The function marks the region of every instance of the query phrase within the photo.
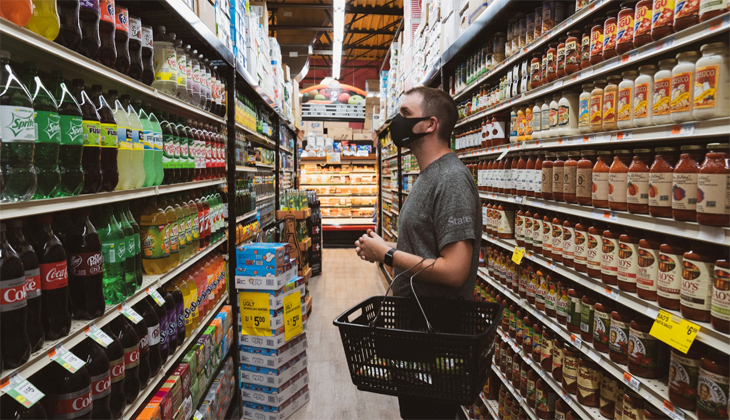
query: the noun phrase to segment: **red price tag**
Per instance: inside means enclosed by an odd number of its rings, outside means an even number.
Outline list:
[[[558,145],[562,145],[563,144],[563,140],[562,137],[558,139]]]
[[[672,135],[676,135],[680,134],[681,130],[681,125],[673,125],[671,128],[671,133]]]
[[[715,21],[710,24],[709,31],[712,32],[713,32],[721,28],[722,24],[722,19],[716,19]]]

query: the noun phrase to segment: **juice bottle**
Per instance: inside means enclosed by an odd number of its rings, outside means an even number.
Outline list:
[[[153,113],[150,103],[145,103],[144,108],[147,113],[152,128],[154,139],[154,157],[153,161],[156,175],[153,185],[157,186],[162,184],[164,176],[162,161],[163,157],[163,144],[162,129],[157,115],[162,115],[160,109]]]
[[[139,219],[142,257],[142,267],[145,274],[162,274],[168,271],[171,263],[170,242],[170,231],[166,214],[158,203],[156,197],[151,197],[144,205]]]
[[[178,227],[177,216],[167,196],[162,196],[160,202],[160,206],[163,210],[166,216],[169,233],[170,255],[169,263],[165,271],[168,271],[178,266],[180,261]]]
[[[191,250],[192,254],[196,254],[200,248],[200,213],[202,206],[202,204],[199,208],[194,198],[193,194],[185,192],[185,198],[188,202],[188,207],[190,208],[191,216],[191,223],[192,245]]]
[[[26,25],[32,17],[33,7],[31,0],[15,0],[13,1],[3,1],[0,5],[0,16],[22,27]]]
[[[132,157],[133,163],[133,182],[131,188],[133,189],[142,187],[145,181],[147,168],[144,164],[144,158],[145,152],[143,141],[143,127],[140,120],[131,103],[130,96],[125,94],[121,96],[123,106],[126,110],[132,133],[133,153]]]
[[[143,160],[145,173],[145,178],[143,183],[143,187],[148,187],[153,186],[156,179],[156,169],[154,165],[154,154],[155,144],[154,133],[147,114],[141,107],[141,100],[137,99],[133,104],[141,124],[142,128],[142,135],[144,151],[144,156]]]
[[[135,170],[132,159],[133,151],[133,146],[132,131],[127,114],[118,98],[118,93],[115,89],[108,92],[108,102],[114,106],[114,118],[117,123],[117,141],[118,145],[117,158],[117,166],[119,177],[115,190],[127,190],[133,187],[134,172]]]
[[[83,132],[83,148],[82,163],[84,170],[84,186],[81,193],[95,193],[101,190],[102,183],[101,160],[101,145],[100,140],[101,126],[100,119],[96,107],[84,89],[84,79],[73,79],[74,94],[81,108],[83,116],[82,126]]]
[[[60,22],[56,6],[56,0],[33,0],[33,11],[32,16],[25,26],[28,29],[46,38],[51,41],[54,41],[58,35],[60,30]]]
[[[101,127],[100,139],[101,151],[102,190],[107,191],[113,191],[118,184],[119,179],[118,164],[118,126],[112,110],[102,93],[102,87],[99,85],[92,85],[92,99],[97,108],[97,111],[100,117]]]
[[[185,232],[186,220],[182,209],[179,203],[178,197],[175,195],[171,197],[170,204],[171,204],[176,215],[177,221],[177,227],[179,250],[179,258],[180,262],[186,260],[189,256],[189,250],[187,246]]]

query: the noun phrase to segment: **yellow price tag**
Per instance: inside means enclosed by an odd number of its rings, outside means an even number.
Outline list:
[[[285,341],[302,333],[303,329],[302,321],[301,298],[301,292],[297,291],[283,298],[285,325]]]
[[[700,329],[698,325],[679,317],[673,318],[672,314],[662,310],[660,310],[650,331],[651,335],[682,352],[686,354]]]
[[[241,314],[241,318],[242,334],[246,335],[267,336],[272,336],[271,329],[269,299],[269,294],[265,293],[247,292],[239,292],[239,306]]]
[[[512,261],[517,264],[520,264],[525,254],[525,248],[519,247],[520,246],[515,246],[512,257]]]

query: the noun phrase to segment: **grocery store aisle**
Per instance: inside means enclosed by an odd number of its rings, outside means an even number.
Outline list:
[[[361,392],[352,384],[346,362],[339,332],[333,324],[333,319],[359,302],[374,295],[382,295],[385,291],[382,275],[376,265],[360,260],[355,253],[354,249],[323,249],[323,275],[310,279],[309,289],[313,299],[313,310],[307,324],[310,402],[290,417],[291,420],[370,419],[400,419],[397,398],[371,393]]]

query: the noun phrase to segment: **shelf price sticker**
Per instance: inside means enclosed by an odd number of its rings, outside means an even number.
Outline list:
[[[623,131],[618,131],[616,135],[617,135],[617,140],[630,140],[632,136],[632,132],[629,130],[625,130]]]
[[[673,136],[691,136],[694,131],[694,123],[685,123],[680,125],[672,125],[670,134]]]
[[[193,416],[193,420],[200,420],[204,419],[204,415],[198,410],[196,410]]]
[[[641,387],[641,382],[630,374],[631,373],[625,372],[623,374],[623,382],[628,386],[634,391],[638,393]]]
[[[0,395],[6,394],[27,408],[32,406],[45,396],[45,395],[26,379],[16,374],[0,385]]]
[[[118,306],[118,311],[126,317],[135,324],[136,324],[143,320],[143,317],[140,315],[125,303]]]
[[[698,325],[679,317],[675,316],[661,309],[654,322],[650,331],[650,335],[662,341],[683,353],[687,353],[701,327]]]
[[[618,301],[620,297],[620,292],[615,288],[611,286],[606,286],[604,290],[604,294],[610,298],[614,300]]]
[[[680,408],[676,407],[669,401],[665,400],[663,401],[663,405],[662,409],[668,416],[674,420],[685,420],[685,414]]]
[[[581,349],[582,345],[582,339],[574,334],[571,334],[570,337],[571,342],[577,349]]]
[[[525,254],[525,248],[517,246],[515,246],[512,257],[512,261],[516,264],[520,264]]]
[[[58,363],[63,367],[69,371],[70,373],[74,373],[84,366],[85,366],[86,362],[76,356],[68,350],[63,347],[62,345],[58,345],[53,349],[49,351],[49,357],[54,361]]]
[[[302,333],[303,331],[301,301],[301,292],[298,291],[284,297],[283,302],[284,307],[285,333],[285,341]]]
[[[105,348],[109,345],[113,343],[113,339],[110,337],[103,331],[94,324],[93,323],[84,329],[84,333],[90,338]]]
[[[164,307],[165,303],[164,299],[157,290],[152,288],[148,287],[146,291],[150,296],[160,307]]]
[[[241,314],[241,320],[242,334],[246,335],[265,336],[271,336],[270,308],[269,303],[269,293],[245,292],[239,292],[239,306]]]

